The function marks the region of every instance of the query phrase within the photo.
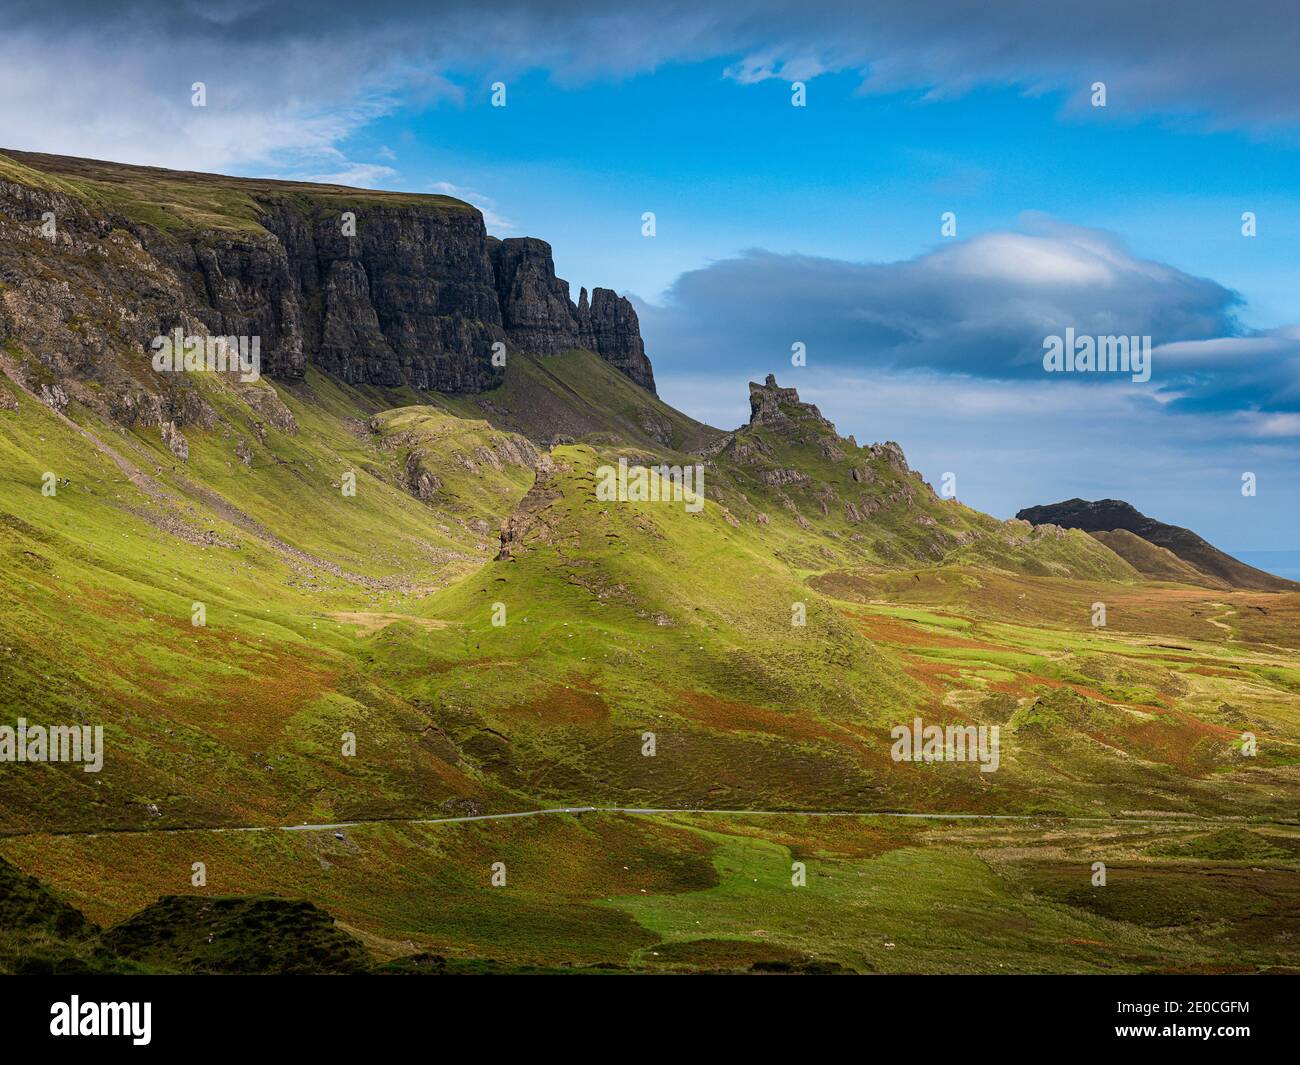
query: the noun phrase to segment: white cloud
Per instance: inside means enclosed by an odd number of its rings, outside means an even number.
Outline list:
[[[1273,413],[1271,414],[1251,414],[1247,416],[1251,432],[1260,437],[1300,437],[1300,413]]]
[[[1027,92],[1062,91],[1081,102],[1094,79],[1108,82],[1106,114],[1083,109],[1095,119],[1156,113],[1262,130],[1300,126],[1300,22],[1283,0],[1239,0],[1228,18],[1217,0],[1171,0],[1135,5],[1129,0],[1102,0],[1072,5],[1008,3],[981,5],[976,24],[966,0],[876,0],[865,11],[858,0],[789,3],[785,0],[749,0],[707,7],[679,0],[657,5],[610,0],[606,3],[448,0],[437,5],[380,0],[358,5],[336,0],[245,0],[239,4],[55,0],[9,7],[0,46],[0,144],[12,147],[210,170],[284,165],[288,156],[311,165],[381,114],[465,100],[466,82],[542,69],[562,84],[651,72],[667,63],[715,61],[736,81],[807,80],[827,71],[860,70],[867,91],[915,90],[937,99],[984,85],[1015,85]],[[189,107],[190,84],[208,84],[208,108]]]
[[[1025,218],[1025,232],[994,232],[944,244],[910,260],[882,263],[864,263],[754,250],[679,276],[661,304],[638,305],[649,351],[662,353],[660,365],[713,365],[766,350],[773,360],[786,359],[792,342],[804,342],[811,360],[844,369],[933,369],[982,378],[1042,378],[1043,340],[1073,327],[1077,334],[1151,336],[1155,345],[1234,334],[1239,296],[1221,285],[1133,255],[1114,235],[1033,216]],[[1182,381],[1161,379],[1153,387],[1181,385]]]
[[[374,189],[390,187],[398,172],[393,168],[386,165],[367,163],[349,163],[344,169],[331,173],[307,175],[302,180],[322,183]]]
[[[450,182],[434,182],[430,187],[431,191],[456,198],[471,204],[478,209],[483,216],[486,228],[493,234],[514,232],[515,224],[498,212],[496,202],[491,198],[473,189],[460,186]]]

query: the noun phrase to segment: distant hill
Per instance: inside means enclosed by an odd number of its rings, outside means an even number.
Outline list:
[[[1154,579],[1227,588],[1228,583],[1203,573],[1168,549],[1153,543],[1126,529],[1089,531],[1089,535],[1104,544],[1144,575]]]
[[[1186,580],[1207,586],[1274,591],[1295,591],[1300,585],[1246,564],[1221,551],[1190,530],[1158,521],[1143,514],[1125,501],[1112,499],[1090,501],[1077,498],[1066,501],[1022,509],[1016,516],[1035,525],[1052,525],[1083,530],[1095,536],[1145,575],[1164,580]],[[1194,578],[1164,554],[1151,553],[1132,541],[1137,538],[1166,551],[1194,571]]]

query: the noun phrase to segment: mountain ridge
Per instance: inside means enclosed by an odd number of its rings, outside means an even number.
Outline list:
[[[54,373],[74,379],[96,369],[114,419],[128,424],[162,405],[153,418],[184,425],[191,413],[169,393],[154,401],[135,395],[140,377],[127,366],[113,374],[104,364],[144,355],[152,339],[180,326],[187,333],[260,337],[263,374],[275,379],[300,380],[309,361],[349,383],[412,387],[454,394],[481,392],[501,383],[501,356],[512,349],[543,355],[585,346],[652,393],[655,386],[633,306],[610,289],[582,290],[576,305],[555,272],[550,246],[537,238],[490,238],[479,210],[454,198],[186,173],[24,152],[0,152],[0,275],[6,286],[0,305],[0,332],[79,352]]]
[[[1125,501],[1114,499],[1091,501],[1075,498],[1057,503],[1023,508],[1016,517],[1040,526],[1049,524],[1082,530],[1094,536],[1126,557],[1133,552],[1116,533],[1127,533],[1169,553],[1189,567],[1209,586],[1271,591],[1300,591],[1300,584],[1250,566],[1214,547],[1191,530],[1161,522],[1142,513]],[[1145,571],[1153,576],[1176,569],[1147,557]]]

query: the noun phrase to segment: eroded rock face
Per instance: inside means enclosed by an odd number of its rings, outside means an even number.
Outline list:
[[[803,471],[792,469],[778,469],[766,470],[760,475],[763,482],[768,485],[774,487],[805,482],[809,480],[809,476]]]
[[[311,309],[303,314],[303,339],[311,362],[351,383],[412,387],[449,392],[478,392],[498,384],[502,372],[491,364],[492,343],[505,340],[487,237],[480,213],[470,208],[442,206],[371,206],[357,212],[356,235],[344,235],[340,211],[304,213],[287,203],[270,202],[263,223],[284,250],[298,307]]]
[[[834,430],[832,424],[825,419],[815,405],[802,402],[796,389],[779,387],[773,374],[768,374],[763,385],[753,382],[749,384],[751,411],[750,426],[764,426],[781,429],[791,429],[801,422],[811,422],[818,428]]]
[[[188,461],[189,451],[188,442],[174,422],[164,422],[160,429],[162,441],[175,456],[182,461]]]
[[[285,247],[266,233],[181,240],[140,225],[132,231],[143,249],[172,272],[188,292],[188,332],[260,338],[261,373],[269,377],[294,378],[302,376],[306,367],[300,293],[295,290],[292,266]],[[165,332],[178,322],[161,322],[154,335]],[[146,349],[151,336],[134,336]]]
[[[407,484],[409,489],[415,497],[425,502],[431,501],[442,486],[441,480],[425,464],[426,454],[418,449],[412,451],[407,458],[406,466]]]
[[[581,289],[577,312],[581,337],[587,347],[648,391],[655,394],[655,385],[651,365],[645,353],[639,329],[639,320],[630,301],[609,289],[594,288],[590,305],[586,309],[586,291]]]
[[[535,482],[518,506],[502,525],[496,559],[500,561],[510,560],[528,551],[532,545],[550,543],[553,535],[551,525],[546,516],[547,509],[563,495],[554,481],[554,475],[568,467],[557,467],[548,459],[546,463],[539,463]]]
[[[258,210],[257,223],[217,230],[164,230],[46,188],[0,181],[0,347],[10,341],[54,374],[46,402],[76,401],[126,425],[207,424],[213,417],[184,373],[153,373],[148,360],[152,340],[180,328],[184,334],[259,337],[262,377],[298,380],[312,364],[351,383],[471,394],[498,386],[505,372],[492,361],[494,344],[545,356],[585,347],[652,392],[655,384],[632,303],[606,288],[572,303],[567,282],[556,277],[550,245],[530,237],[499,241],[488,236],[480,212],[465,203],[365,201],[355,208],[355,233],[345,232],[346,195],[334,190],[281,193],[250,185],[246,194]],[[57,234],[48,240],[38,232],[47,212],[57,218]]]
[[[881,443],[872,443],[868,449],[874,459],[882,459],[895,469],[902,473],[907,473],[911,472],[900,445],[893,441],[888,441]]]
[[[577,310],[570,299],[568,283],[556,277],[551,248],[546,242],[533,238],[512,238],[494,243],[492,256],[496,288],[503,325],[513,346],[541,354],[557,354],[583,346],[580,339]]]
[[[511,238],[493,243],[492,256],[502,323],[512,346],[541,354],[556,354],[582,347],[593,352],[650,392],[655,392],[653,373],[640,334],[638,317],[629,300],[606,288],[594,288],[590,302],[584,287],[576,305],[572,302],[568,283],[556,277],[550,244],[535,238]]]

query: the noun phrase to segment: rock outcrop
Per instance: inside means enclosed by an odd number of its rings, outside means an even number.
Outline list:
[[[762,426],[781,429],[790,429],[798,423],[809,422],[820,428],[834,432],[834,426],[823,417],[815,405],[802,402],[796,389],[779,387],[773,374],[767,374],[764,384],[749,382],[749,394],[751,409],[750,426]]]
[[[550,244],[535,238],[511,238],[493,242],[492,259],[502,322],[511,344],[521,349],[545,355],[583,348],[595,353],[650,392],[655,392],[652,368],[644,350],[637,315],[629,300],[606,288],[595,288],[589,303],[586,289],[582,287],[577,305],[571,301],[568,283],[556,277]]]
[[[655,394],[655,386],[651,364],[645,353],[637,315],[630,301],[605,288],[594,288],[589,308],[584,310],[586,291],[582,288],[578,306],[579,334],[582,344],[648,391]]]
[[[586,347],[652,393],[655,383],[631,302],[604,288],[574,305],[566,282],[556,277],[550,246],[533,238],[491,239],[478,209],[455,200],[178,173],[10,151],[20,165],[0,170],[0,339],[36,357],[75,400],[91,403],[122,424],[183,425],[206,418],[182,374],[150,374],[147,357],[152,339],[180,328],[185,335],[258,337],[261,375],[286,381],[301,378],[311,364],[350,383],[460,393],[482,392],[500,383],[504,372],[493,360],[494,345],[545,356]],[[182,226],[155,223],[149,203],[119,209],[117,201],[70,194],[62,172],[134,189],[137,180],[191,183],[215,204],[232,198],[241,205],[229,215],[201,215]],[[40,226],[49,216],[57,221],[53,238],[41,234]]]
[[[535,238],[512,238],[494,242],[492,253],[496,290],[503,325],[513,346],[542,354],[555,354],[581,347],[577,311],[570,299],[568,283],[556,277],[551,248],[546,242]]]

